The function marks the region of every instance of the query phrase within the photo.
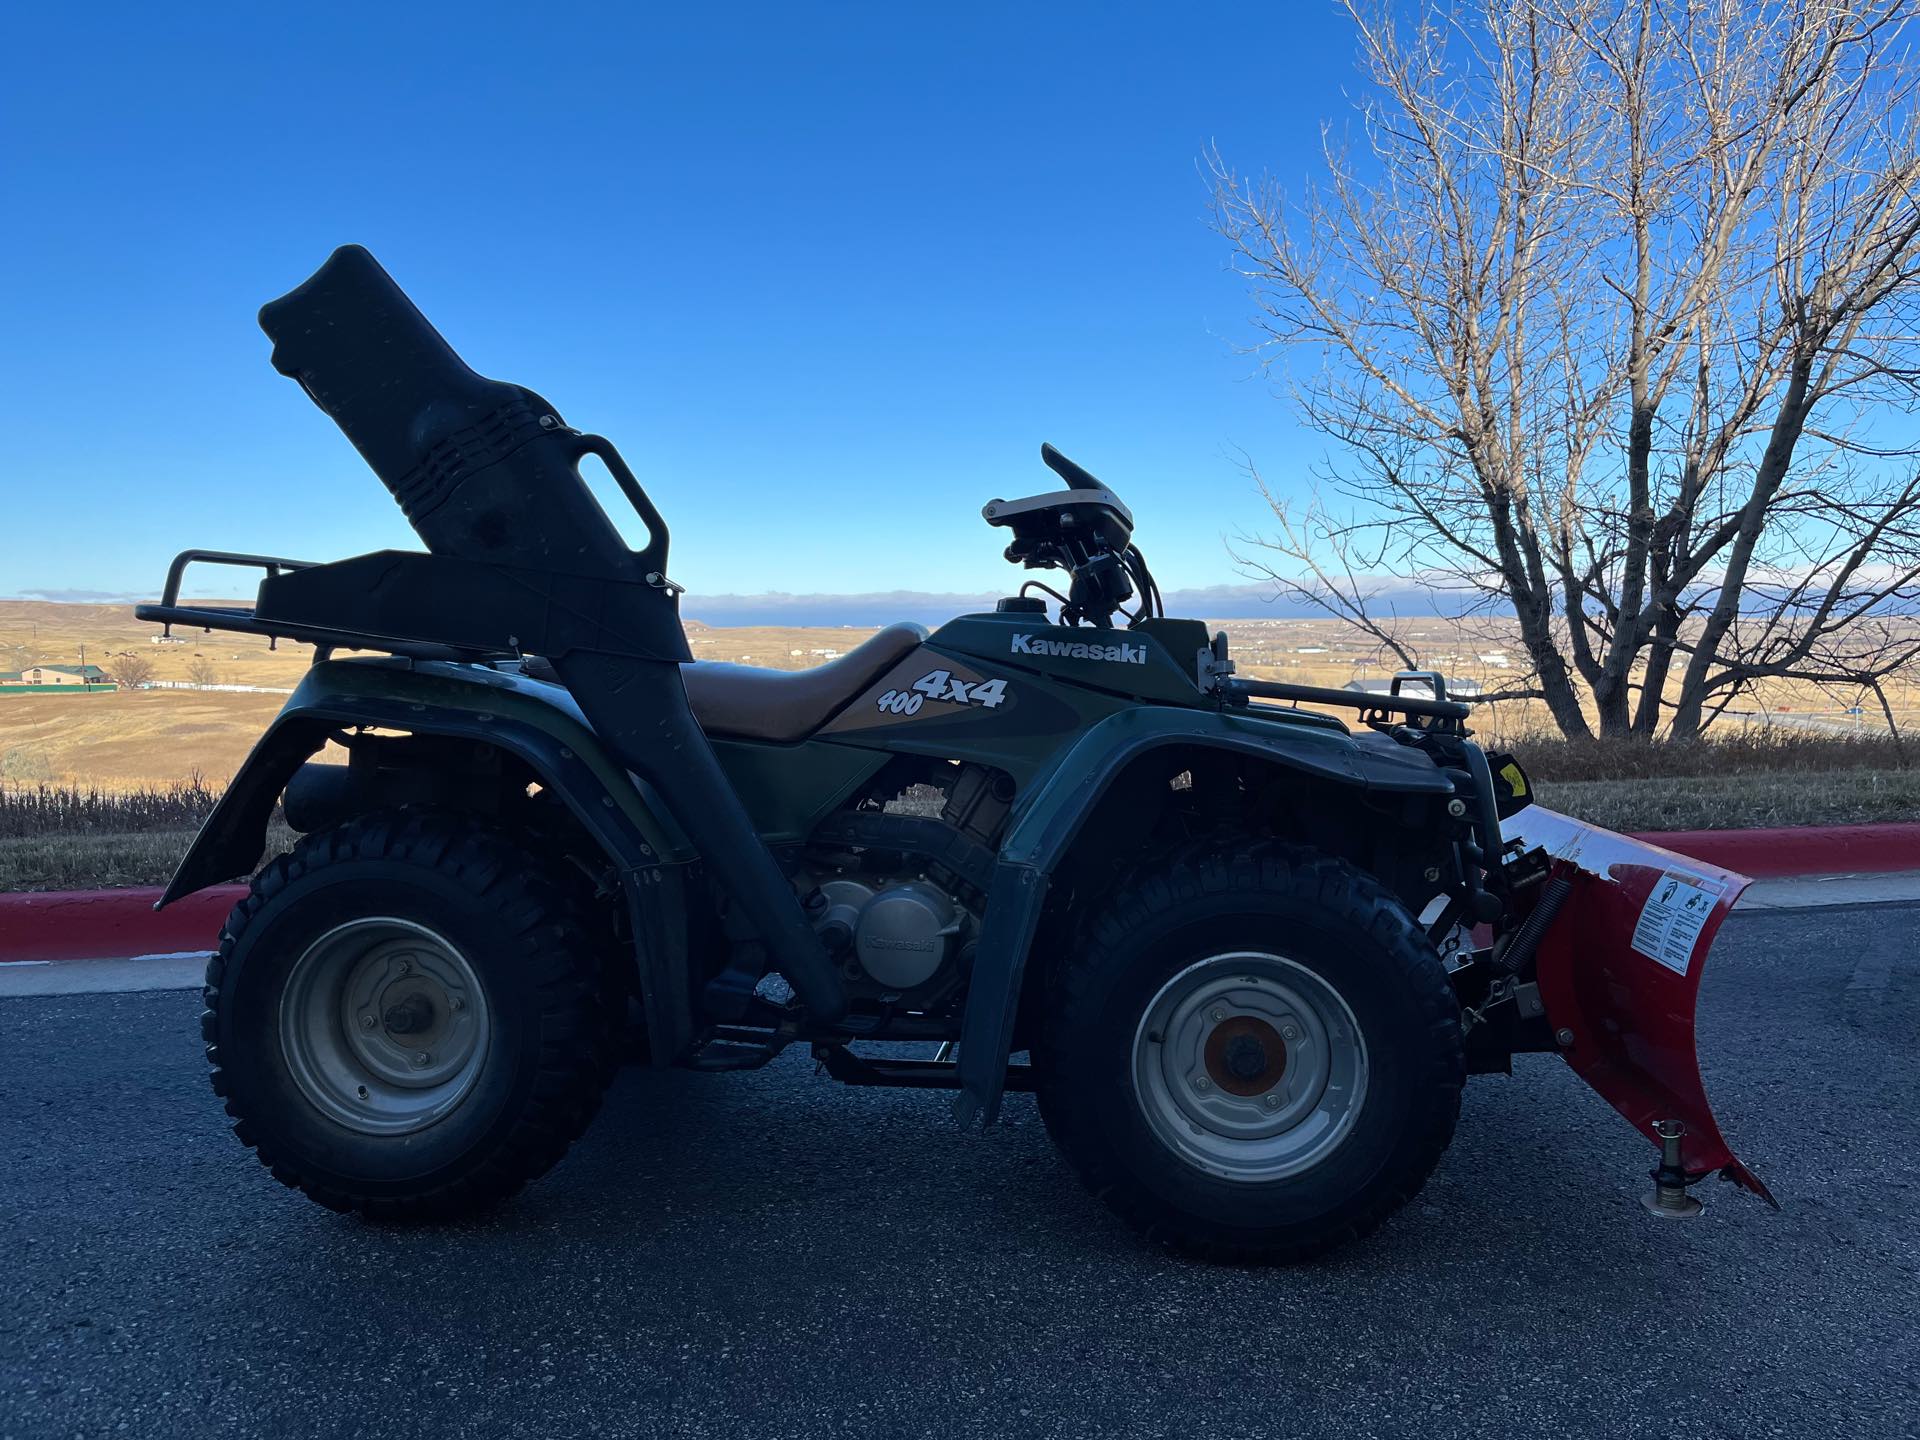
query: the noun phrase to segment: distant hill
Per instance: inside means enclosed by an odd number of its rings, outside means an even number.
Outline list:
[[[690,624],[723,627],[876,627],[905,620],[932,625],[963,613],[992,609],[997,597],[1014,593],[1025,580],[1038,578],[1062,589],[1064,577],[1039,573],[1009,571],[1007,589],[998,592],[950,593],[898,590],[874,592],[792,594],[778,591],[752,595],[690,592],[681,599],[682,616]],[[1277,598],[1270,583],[1248,583],[1168,590],[1163,594],[1168,614],[1224,619],[1318,619],[1325,615],[1313,606]],[[1435,591],[1413,582],[1383,582],[1375,595],[1379,612],[1411,618],[1462,614],[1466,597]],[[20,603],[50,603],[123,609],[149,596],[84,589],[41,591],[23,593]]]
[[[1007,590],[994,593],[936,593],[912,591],[797,595],[777,592],[759,595],[687,593],[681,603],[683,616],[715,626],[878,626],[903,620],[933,625],[962,613],[991,609],[999,594],[1011,594],[1028,578],[1042,578],[1053,584],[1062,577],[1021,573],[1010,576]],[[1310,605],[1278,599],[1269,584],[1245,584],[1169,590],[1163,596],[1168,614],[1219,619],[1322,619],[1326,613]],[[1380,613],[1412,618],[1463,614],[1465,597],[1434,591],[1415,584],[1384,585],[1375,598]]]

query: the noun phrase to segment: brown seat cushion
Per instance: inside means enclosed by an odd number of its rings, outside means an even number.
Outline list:
[[[927,637],[923,626],[902,623],[885,628],[847,654],[811,669],[788,671],[706,661],[682,665],[681,670],[691,710],[708,734],[790,743],[806,738]]]

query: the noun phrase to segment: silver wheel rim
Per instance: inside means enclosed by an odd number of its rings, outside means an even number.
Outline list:
[[[1368,1067],[1366,1044],[1352,1012],[1335,988],[1310,969],[1281,956],[1256,951],[1217,954],[1190,965],[1159,988],[1136,1029],[1131,1059],[1135,1099],[1154,1134],[1183,1160],[1208,1174],[1233,1181],[1255,1183],[1287,1178],[1322,1162],[1349,1135],[1365,1101]]]
[[[363,1134],[398,1135],[419,1131],[445,1117],[467,1097],[484,1065],[493,1035],[486,995],[469,963],[455,946],[426,927],[393,917],[369,917],[344,924],[319,937],[294,962],[280,1003],[279,1038],[291,1078],[304,1097],[330,1119]]]

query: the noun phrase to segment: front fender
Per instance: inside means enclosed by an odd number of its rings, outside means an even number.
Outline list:
[[[246,873],[258,862],[275,803],[298,768],[343,727],[369,727],[484,741],[518,757],[559,797],[623,872],[693,858],[684,836],[647,803],[643,789],[606,754],[584,721],[569,711],[564,691],[473,666],[352,660],[314,665],[235,776],[200,829],[158,904],[163,906],[205,887]]]
[[[954,1108],[961,1123],[995,1118],[1004,1084],[1026,960],[1044,908],[1050,877],[1115,779],[1139,757],[1166,746],[1202,747],[1240,755],[1367,792],[1451,796],[1453,783],[1422,754],[1371,731],[1358,736],[1327,726],[1251,713],[1142,706],[1117,713],[1090,728],[1036,780],[1016,808],[997,861],[968,995],[958,1062],[961,1091]]]
[[[1421,753],[1371,732],[1355,735],[1331,728],[1236,711],[1143,707],[1119,712],[1094,725],[1031,785],[1014,814],[1000,859],[1049,871],[1059,862],[1110,785],[1132,763],[1149,752],[1172,745],[1195,746],[1241,755],[1363,791],[1450,796],[1453,783]]]

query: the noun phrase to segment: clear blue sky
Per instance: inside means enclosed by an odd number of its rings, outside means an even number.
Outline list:
[[[173,550],[195,544],[322,559],[415,541],[386,494],[327,420],[271,368],[253,313],[348,239],[369,245],[476,369],[538,388],[575,424],[613,437],[674,526],[676,577],[699,592],[997,590],[1007,572],[977,509],[987,498],[1049,489],[1036,446],[1048,438],[1113,484],[1137,511],[1142,539],[1167,588],[1234,581],[1221,537],[1263,515],[1233,452],[1244,446],[1271,475],[1298,471],[1317,453],[1243,354],[1248,305],[1206,223],[1203,147],[1293,181],[1312,170],[1321,119],[1346,117],[1353,44],[1328,5],[920,6],[35,5],[10,12],[0,70],[0,591],[151,591]]]

